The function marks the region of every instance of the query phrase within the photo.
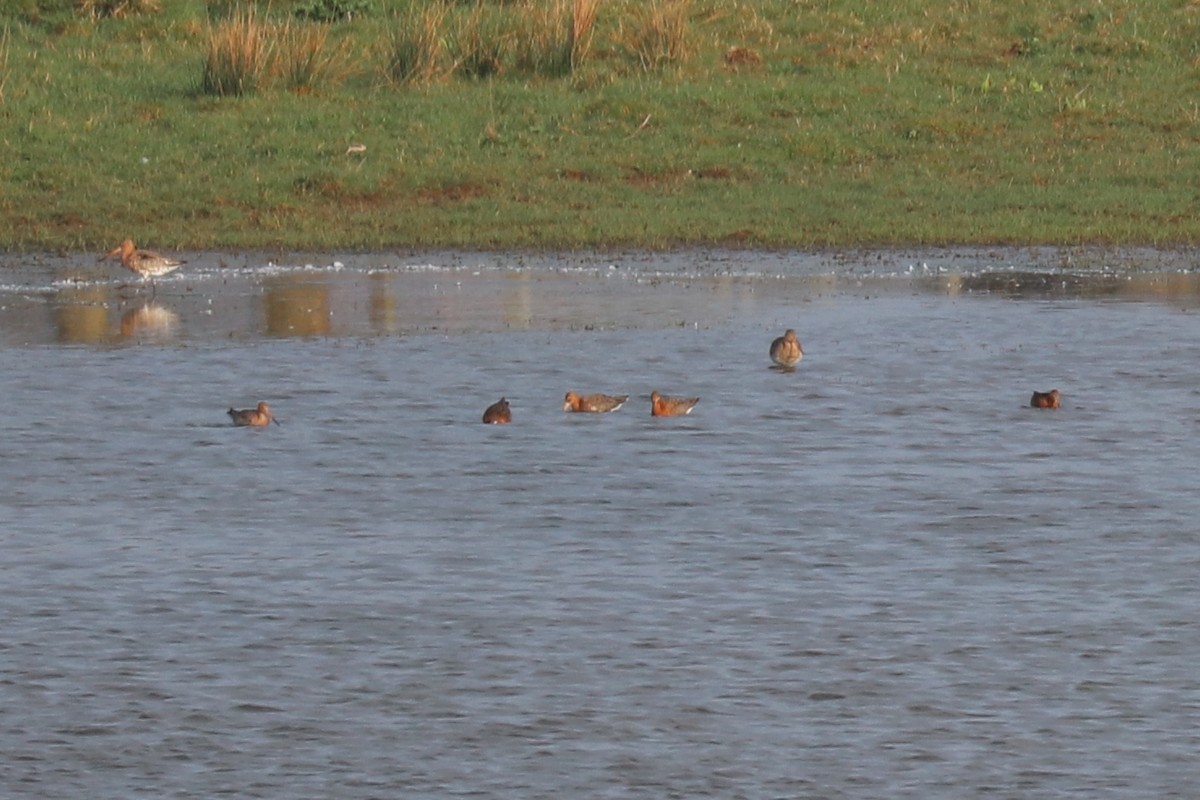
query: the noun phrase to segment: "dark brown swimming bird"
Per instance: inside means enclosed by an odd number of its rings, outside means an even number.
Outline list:
[[[235,426],[266,427],[273,421],[276,425],[280,424],[274,417],[266,402],[259,402],[255,409],[236,410],[231,407],[227,412]]]
[[[186,262],[179,260],[167,258],[155,252],[137,249],[131,239],[125,239],[122,243],[104,256],[99,260],[104,260],[119,255],[123,266],[144,279],[148,278],[152,279],[172,272]]]
[[[1060,392],[1056,388],[1048,392],[1042,392],[1034,391],[1031,398],[1030,405],[1035,408],[1045,408],[1056,409],[1060,407]]]
[[[489,406],[485,411],[482,418],[483,423],[490,424],[503,424],[512,422],[512,415],[508,401],[502,397],[499,401]]]
[[[615,396],[597,393],[593,394],[581,395],[570,391],[565,394],[563,412],[585,412],[600,413],[617,411],[626,401],[629,395]]]
[[[788,329],[783,336],[776,338],[770,346],[770,357],[777,365],[787,368],[794,368],[803,357],[804,353],[800,342],[797,337],[796,332],[792,329]]]
[[[689,414],[701,398],[664,397],[658,391],[653,391],[651,395],[651,416],[675,416]]]

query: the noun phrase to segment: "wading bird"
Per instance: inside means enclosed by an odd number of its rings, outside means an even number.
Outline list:
[[[689,414],[701,398],[664,397],[658,391],[653,391],[651,395],[651,416],[675,416]]]
[[[119,255],[123,266],[138,275],[143,279],[153,279],[167,274],[175,270],[185,262],[181,260],[167,258],[155,252],[137,249],[131,239],[125,239],[122,243],[104,256],[99,260],[104,260]]]
[[[795,367],[803,357],[804,353],[800,342],[797,337],[796,332],[792,329],[788,329],[783,336],[776,338],[770,346],[770,356],[773,362],[781,367],[790,369]]]
[[[511,410],[508,402],[503,396],[501,399],[487,408],[483,414],[482,421],[487,424],[504,424],[512,422]]]
[[[1042,392],[1034,391],[1031,398],[1030,405],[1035,408],[1045,408],[1056,409],[1060,407],[1060,392],[1056,388],[1048,392]]]
[[[236,410],[231,407],[227,412],[235,426],[266,427],[273,421],[276,425],[280,424],[274,417],[266,402],[259,402],[255,409]]]
[[[600,413],[617,411],[626,401],[629,395],[615,396],[597,393],[582,395],[570,391],[565,394],[563,412],[585,412]]]

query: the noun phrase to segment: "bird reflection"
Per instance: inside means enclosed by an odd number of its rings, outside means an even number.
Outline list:
[[[179,322],[179,314],[162,305],[155,303],[146,303],[138,307],[130,309],[123,313],[120,322],[120,332],[122,337],[129,338],[139,337],[144,338],[167,339],[174,336]]]
[[[300,279],[290,276],[279,276],[265,283],[264,301],[267,333],[273,336],[317,336],[329,334],[331,329],[331,305],[329,284]]]
[[[55,328],[58,341],[65,343],[95,343],[102,342],[111,335],[109,327],[109,314],[106,302],[107,297],[102,287],[88,287],[76,291],[64,292],[55,309]]]

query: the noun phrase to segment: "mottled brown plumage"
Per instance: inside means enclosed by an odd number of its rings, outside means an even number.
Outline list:
[[[101,261],[119,255],[123,266],[143,278],[156,278],[171,272],[186,262],[179,260],[167,258],[155,252],[137,249],[131,239],[125,239],[122,243],[104,256]]]
[[[651,416],[675,416],[689,414],[694,407],[698,403],[700,398],[665,397],[658,392],[654,391],[651,395]]]
[[[227,412],[235,426],[264,427],[273,422],[278,425],[280,423],[274,417],[266,402],[259,402],[255,409],[236,410],[231,407]]]
[[[567,392],[564,399],[563,412],[579,412],[602,413],[616,411],[627,401],[628,395],[615,396],[597,393],[582,395],[572,392]]]
[[[487,424],[504,424],[512,422],[511,410],[508,401],[502,397],[501,399],[487,408],[483,414],[482,421]]]
[[[1044,408],[1055,409],[1060,407],[1060,392],[1056,388],[1048,392],[1042,392],[1034,391],[1031,398],[1030,405],[1035,408]]]
[[[787,368],[794,368],[803,357],[804,353],[796,332],[792,329],[788,329],[783,336],[776,338],[770,346],[770,357],[777,365]]]

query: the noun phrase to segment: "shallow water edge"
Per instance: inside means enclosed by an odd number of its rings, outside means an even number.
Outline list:
[[[142,282],[115,264],[98,262],[90,255],[0,255],[0,344],[97,344],[270,337],[355,336],[486,331],[651,328],[715,325],[744,314],[756,315],[829,296],[870,297],[892,294],[980,295],[1019,299],[1152,300],[1191,309],[1200,302],[1199,256],[1192,250],[1065,248],[1001,248],[990,250],[964,249],[800,252],[713,250],[563,253],[406,252],[357,254],[171,253],[187,261],[182,268],[153,282]]]

